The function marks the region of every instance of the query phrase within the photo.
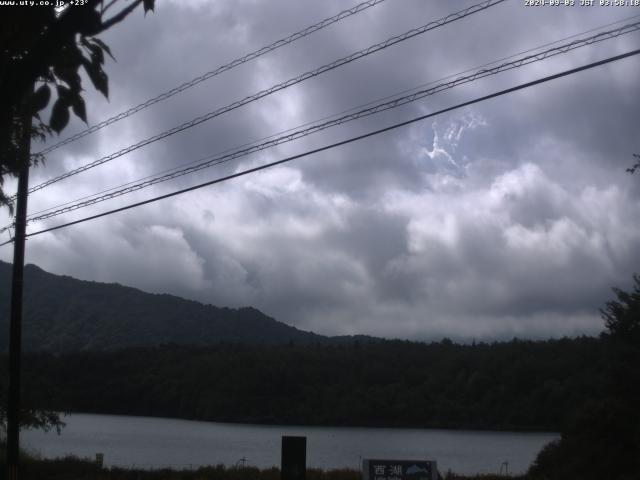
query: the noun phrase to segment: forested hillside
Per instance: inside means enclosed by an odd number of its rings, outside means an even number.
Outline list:
[[[580,338],[537,342],[519,341],[492,344],[458,345],[448,342],[425,344],[395,341],[370,344],[299,346],[259,346],[225,345],[203,348],[169,346],[104,353],[79,353],[57,356],[47,354],[29,355],[25,360],[26,397],[34,405],[71,411],[175,417],[216,421],[336,425],[361,425],[497,429],[558,430],[569,413],[586,398],[597,398],[603,379],[603,348],[600,339]]]
[[[291,327],[270,317],[253,308],[228,309],[202,304],[170,295],[149,294],[136,289],[116,284],[82,281],[69,277],[50,274],[34,265],[26,265],[25,270],[25,285],[23,335],[23,348],[27,351],[65,352],[89,350],[98,351],[140,346],[153,346],[171,342],[186,345],[212,345],[221,342],[239,342],[253,344],[285,344],[291,341],[303,343],[351,341],[350,337],[325,337]],[[11,267],[8,263],[0,262],[0,351],[7,352]]]

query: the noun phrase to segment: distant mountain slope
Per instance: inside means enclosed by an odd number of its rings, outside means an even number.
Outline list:
[[[111,350],[135,346],[151,346],[170,343],[190,345],[213,345],[222,342],[253,344],[313,343],[345,342],[349,337],[331,338],[296,329],[267,316],[254,308],[229,309],[206,305],[165,294],[149,294],[136,289],[119,285],[84,281],[48,273],[34,265],[26,265],[25,270],[25,285],[23,339],[23,348],[27,351],[63,352],[93,350]],[[11,265],[0,261],[0,351],[7,351],[10,293]]]

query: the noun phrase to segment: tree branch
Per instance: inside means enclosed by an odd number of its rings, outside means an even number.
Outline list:
[[[138,5],[142,3],[143,0],[137,0],[109,19],[103,22],[100,30],[95,34],[98,34],[125,19]]]
[[[107,5],[103,7],[101,13],[103,14],[112,6],[120,0],[111,0]]]

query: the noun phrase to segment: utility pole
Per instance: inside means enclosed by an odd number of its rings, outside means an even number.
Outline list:
[[[23,280],[28,189],[28,182],[30,158],[31,123],[31,112],[26,98],[22,105],[20,116],[19,148],[20,164],[16,205],[12,280],[10,316],[9,357],[9,384],[7,416],[7,463],[9,480],[19,480],[19,435],[20,401],[21,345],[23,291]],[[33,93],[33,86],[28,92],[27,98]]]

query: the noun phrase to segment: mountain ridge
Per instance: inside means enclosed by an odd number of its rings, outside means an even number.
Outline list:
[[[307,344],[346,343],[358,340],[374,341],[374,337],[360,336],[328,337],[287,325],[250,306],[237,308],[219,307],[164,293],[148,293],[136,288],[119,284],[80,280],[69,276],[52,274],[33,264],[27,264],[25,268],[23,335],[23,350],[58,353],[80,351],[109,351],[132,347],[154,346],[168,344],[204,346],[222,343],[239,343],[251,345],[274,345],[292,343]],[[11,277],[11,264],[0,261],[0,351],[7,351]]]

